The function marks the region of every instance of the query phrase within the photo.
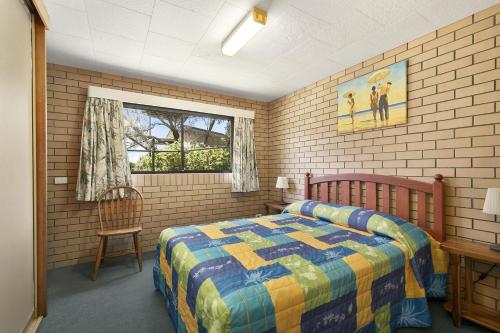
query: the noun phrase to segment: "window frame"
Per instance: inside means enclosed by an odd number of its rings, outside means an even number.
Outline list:
[[[127,108],[158,112],[166,112],[177,113],[182,117],[181,128],[181,147],[180,151],[181,157],[181,169],[177,170],[164,170],[158,171],[154,170],[148,171],[131,171],[131,174],[175,174],[198,173],[232,173],[233,159],[234,120],[234,117],[186,110],[161,107],[145,105],[133,103],[127,103],[123,102],[123,109]],[[215,119],[225,119],[230,122],[231,130],[230,140],[228,148],[229,150],[230,162],[228,170],[187,170],[184,166],[185,159],[184,138],[184,122],[186,116],[193,116],[210,118]],[[127,156],[129,152],[144,152],[152,154],[152,165],[154,169],[154,157],[155,153],[152,151],[143,150],[127,149]],[[161,153],[166,151],[156,151]],[[211,150],[216,148],[207,148]]]

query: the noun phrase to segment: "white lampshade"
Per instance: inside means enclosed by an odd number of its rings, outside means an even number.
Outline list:
[[[500,188],[488,188],[483,208],[483,212],[488,214],[499,215],[500,215]]]
[[[278,177],[277,180],[276,184],[276,188],[285,189],[289,188],[288,180],[287,177]]]

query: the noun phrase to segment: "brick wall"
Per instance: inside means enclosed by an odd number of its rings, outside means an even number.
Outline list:
[[[303,198],[303,174],[310,171],[315,175],[355,172],[394,175],[431,182],[433,174],[440,173],[446,177],[446,235],[500,244],[500,222],[493,216],[482,213],[483,198],[487,187],[500,187],[500,4],[386,52],[285,96],[271,103],[269,114],[269,172],[270,180],[279,175],[292,177],[292,188],[286,193],[289,200]],[[408,60],[408,124],[344,135],[337,134],[337,93],[339,84],[404,59]],[[500,269],[494,269],[491,277],[476,285],[475,300],[483,304],[500,310]],[[278,198],[280,193],[270,186],[270,198]],[[483,271],[489,267],[476,262],[476,270]]]
[[[250,216],[264,212],[264,202],[268,197],[267,161],[268,121],[267,103],[249,100],[185,88],[64,66],[48,64],[48,217],[49,229],[48,256],[49,268],[70,265],[78,262],[94,260],[98,239],[96,235],[98,220],[95,203],[80,203],[75,200],[75,190],[79,159],[82,120],[88,85],[113,88],[221,105],[232,106],[255,111],[255,127],[257,160],[262,191],[246,194],[234,194],[230,192],[231,182],[230,174],[193,174],[133,175],[133,182],[143,194],[145,198],[143,225],[144,230],[142,236],[144,251],[153,250],[161,230],[171,225],[203,223],[244,216]],[[110,245],[112,250],[130,246],[129,239],[115,239]],[[68,185],[54,185],[55,176],[68,176]]]

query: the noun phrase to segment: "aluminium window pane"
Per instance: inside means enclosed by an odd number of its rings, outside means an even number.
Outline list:
[[[155,152],[154,155],[155,157],[154,162],[155,172],[168,171],[181,171],[181,151],[172,151],[170,152]]]
[[[151,118],[151,135],[153,142],[154,149],[160,151],[177,151],[181,149],[181,138],[182,116],[181,114],[173,112],[150,111],[149,113]]]
[[[212,171],[217,170],[226,171],[230,170],[231,166],[231,161],[230,150],[228,147],[222,148],[202,148],[185,151],[185,170],[189,170]]]
[[[152,142],[150,133],[151,131],[151,126],[150,119],[149,115],[142,110],[132,108],[124,107],[123,115],[127,149],[146,150],[151,150],[152,146]]]
[[[150,152],[140,151],[128,151],[128,156],[130,168],[131,172],[150,171],[152,171],[153,163],[152,165],[152,160]]]
[[[231,133],[231,121],[226,118],[222,118],[199,116],[194,116],[190,115],[185,118],[184,125],[184,145],[185,149],[192,149],[210,147],[227,147],[230,145]]]

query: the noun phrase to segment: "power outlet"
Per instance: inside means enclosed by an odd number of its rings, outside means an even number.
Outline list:
[[[67,184],[68,182],[68,181],[67,177],[55,177],[54,180],[54,184]]]

